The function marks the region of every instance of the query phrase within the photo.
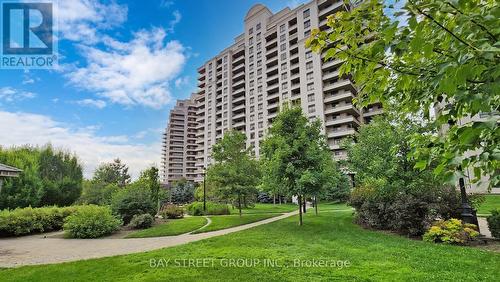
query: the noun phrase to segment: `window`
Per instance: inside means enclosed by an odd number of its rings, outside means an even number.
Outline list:
[[[312,51],[307,51],[305,54],[305,58],[308,59],[312,58]]]
[[[227,61],[227,56],[224,56],[223,58],[223,62],[226,63]]]
[[[258,85],[262,83],[262,77],[260,77],[257,79],[257,83]]]
[[[259,113],[258,116],[259,121],[260,120],[263,119],[263,113]]]
[[[256,92],[261,93],[262,93],[262,86],[258,86],[258,91]]]
[[[253,53],[253,47],[249,47],[249,53]]]
[[[254,89],[250,89],[250,95],[253,96],[254,94]]]
[[[258,134],[259,138],[263,137],[263,131],[259,131]]]
[[[314,89],[314,83],[309,83],[307,86],[307,91],[313,91]]]
[[[254,115],[250,115],[250,121],[252,122],[254,119]]]
[[[280,46],[280,50],[282,51],[286,50],[286,44],[287,43],[283,44]]]
[[[250,28],[249,30],[249,34],[253,34],[253,28]]]
[[[304,37],[310,37],[311,32],[312,31],[308,30],[304,32]]]
[[[263,53],[259,52],[257,54],[257,59],[260,59],[262,54]]]
[[[288,85],[287,84],[285,81],[283,84],[282,82],[282,90],[286,90]]]
[[[249,40],[249,45],[252,45],[253,43],[253,37],[250,37]]]
[[[257,45],[257,51],[260,51],[261,49],[261,45],[260,41]]]
[[[263,128],[263,122],[259,122],[258,125],[259,130],[261,128]]]
[[[255,124],[251,123],[250,126],[250,130],[255,130]]]
[[[250,108],[250,112],[254,112],[254,108],[255,110],[254,106],[251,106]]]
[[[287,73],[285,72],[286,73],[282,73],[281,78],[283,80],[287,79]]]
[[[311,62],[307,62],[306,65],[306,69],[309,70],[313,68],[313,63]]]
[[[306,10],[304,10],[303,15],[304,18],[308,18],[310,15],[310,10],[308,9]]]
[[[249,86],[252,87],[254,87],[254,81],[253,80],[251,81],[250,82]]]
[[[263,96],[261,95],[259,95],[258,98],[258,102],[261,102],[263,100]]]
[[[249,62],[253,62],[254,58],[254,56],[253,55],[249,57]]]
[[[312,102],[315,101],[315,97],[314,94],[309,94],[308,97],[308,102]]]
[[[257,33],[256,38],[256,39],[258,42],[261,38],[261,33],[259,33],[261,32]]]
[[[287,69],[287,64],[286,63],[282,63],[281,66],[281,70],[284,71]]]
[[[257,75],[262,75],[262,69],[261,68],[257,70]]]
[[[310,73],[307,73],[306,78],[307,80],[311,80],[315,77],[313,77],[313,72],[308,72]]]
[[[256,28],[256,30],[260,30],[261,26],[261,23],[257,23]]]
[[[286,53],[282,53],[281,56],[281,60],[286,60],[287,56]]]
[[[263,104],[259,104],[258,107],[258,109],[260,112],[263,108]]]
[[[311,25],[310,20],[308,20],[304,22],[304,29],[308,29],[310,26]]]
[[[223,107],[224,110],[226,110],[228,106],[228,104],[224,104]]]
[[[252,64],[250,64],[249,67],[250,70],[252,70],[254,65]]]
[[[253,104],[254,103],[254,99],[252,96],[250,99],[250,104]],[[253,93],[252,92],[252,94],[253,94]]]
[[[252,79],[254,78],[254,72],[252,72],[249,74],[249,78]]]
[[[285,31],[285,24],[284,24],[280,26],[280,31],[281,33]]]
[[[308,112],[310,113],[314,113],[315,111],[315,106],[313,105],[309,105],[308,108]]]
[[[280,34],[280,42],[282,42],[286,40],[286,34],[282,34],[281,36]]]
[[[250,135],[250,139],[255,139],[255,134],[253,131]]]
[[[257,62],[257,67],[261,67],[262,63],[261,59],[260,61],[259,59]]]

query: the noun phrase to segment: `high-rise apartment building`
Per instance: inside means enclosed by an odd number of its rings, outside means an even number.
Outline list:
[[[358,127],[383,111],[379,105],[374,105],[362,111],[351,103],[358,92],[349,77],[340,77],[338,69],[342,62],[336,59],[324,62],[324,54],[313,53],[305,47],[305,41],[309,36],[313,28],[327,29],[327,17],[341,10],[349,9],[342,0],[314,0],[293,9],[286,8],[274,14],[265,6],[258,4],[251,8],[244,19],[244,32],[235,38],[235,42],[217,55],[198,68],[198,93],[190,99],[197,111],[196,155],[197,173],[196,181],[201,181],[203,168],[211,162],[210,155],[212,146],[229,130],[239,130],[247,135],[247,145],[253,147],[258,158],[260,151],[260,143],[264,137],[268,128],[284,103],[299,105],[310,119],[319,119],[324,125],[323,129],[334,157],[339,159],[345,157],[345,151],[339,147],[342,139],[355,133]]]
[[[170,112],[169,117],[169,121],[163,136],[162,163],[161,175],[162,183],[167,184],[179,179],[184,178],[194,181],[197,176],[196,160],[197,148],[196,142],[197,122],[197,106],[194,100],[195,94],[193,94],[190,99],[184,100],[178,100],[175,107]]]

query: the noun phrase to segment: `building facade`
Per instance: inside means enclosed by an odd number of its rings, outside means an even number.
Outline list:
[[[247,145],[253,147],[256,156],[260,156],[260,144],[273,120],[284,103],[301,106],[305,114],[311,119],[319,119],[324,125],[323,129],[334,157],[338,159],[345,158],[346,152],[339,146],[343,138],[353,135],[361,124],[370,120],[373,116],[382,113],[380,105],[374,105],[362,111],[351,103],[357,92],[355,86],[349,77],[341,77],[338,70],[342,62],[334,59],[324,63],[324,54],[317,54],[305,48],[305,42],[314,28],[327,29],[327,17],[341,10],[349,9],[342,0],[314,0],[293,9],[286,8],[274,14],[265,6],[258,4],[251,8],[244,19],[245,31],[235,38],[234,43],[198,68],[198,92],[189,99],[196,111],[196,172],[195,181],[201,181],[204,168],[212,161],[210,157],[212,146],[229,130],[239,130],[247,135]]]
[[[193,94],[190,99],[184,100],[178,100],[175,107],[170,111],[168,124],[163,135],[162,158],[161,181],[165,184],[169,184],[176,180],[183,178],[194,181],[198,175],[196,164],[196,145],[197,117],[197,106],[194,98],[197,94]]]

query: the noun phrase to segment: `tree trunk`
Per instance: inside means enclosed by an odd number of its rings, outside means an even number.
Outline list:
[[[279,203],[281,206],[282,202],[282,198],[281,195],[278,194]]]
[[[241,195],[238,195],[238,202],[239,214],[240,218],[242,215],[241,200]]]
[[[306,204],[306,198],[304,194],[303,199],[303,213],[306,213],[306,207],[307,209]]]
[[[273,205],[277,204],[276,203],[276,195],[277,194],[273,193]]]
[[[317,216],[318,214],[318,207],[317,196],[315,196],[314,199],[315,213]]]
[[[302,210],[302,199],[300,195],[298,196],[299,210],[299,226],[302,226],[303,225]]]

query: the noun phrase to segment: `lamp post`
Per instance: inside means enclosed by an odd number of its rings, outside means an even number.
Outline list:
[[[205,213],[206,211],[206,169],[207,168],[203,167],[203,192],[204,190],[203,197],[203,209]]]
[[[459,177],[459,184],[461,196],[461,216],[463,221],[467,223],[476,225],[478,229],[479,228],[477,216],[476,216],[475,212],[468,202],[465,187],[465,182],[463,177]]]

